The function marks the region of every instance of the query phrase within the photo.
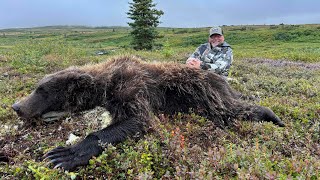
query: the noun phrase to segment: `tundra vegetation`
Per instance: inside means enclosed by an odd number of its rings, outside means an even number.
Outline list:
[[[248,97],[247,101],[269,107],[286,123],[286,127],[282,128],[266,122],[261,123],[238,121],[234,127],[223,129],[217,128],[215,124],[191,112],[187,114],[178,113],[174,116],[157,115],[155,123],[150,127],[150,133],[138,140],[133,138],[114,146],[109,145],[101,156],[93,158],[88,166],[79,168],[73,172],[66,172],[60,169],[54,169],[43,160],[43,155],[53,148],[60,145],[65,146],[70,134],[83,138],[88,134],[101,128],[106,122],[105,113],[100,109],[67,116],[55,122],[48,123],[42,122],[23,123],[11,109],[13,103],[30,93],[39,79],[45,75],[71,66],[102,62],[110,57],[133,54],[147,61],[174,61],[182,64],[199,44],[206,42],[209,28],[157,28],[160,36],[153,51],[134,51],[130,44],[130,29],[122,27],[99,27],[95,28],[85,27],[61,26],[24,29],[0,29],[0,102],[0,179],[134,179],[139,178],[154,179],[250,179],[317,179],[320,175],[320,29],[320,25],[257,25],[255,26],[224,26],[226,41],[233,46],[234,54],[234,62],[230,71],[231,86]]]

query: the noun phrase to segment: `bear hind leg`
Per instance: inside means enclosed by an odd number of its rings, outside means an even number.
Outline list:
[[[238,110],[237,116],[244,120],[255,121],[259,122],[260,121],[264,121],[271,122],[281,127],[284,127],[285,125],[283,121],[269,108],[257,105],[253,105],[255,106],[249,106],[243,109],[246,109],[244,110]]]
[[[251,116],[253,121],[264,121],[271,122],[281,127],[284,127],[285,125],[277,115],[269,108],[261,106],[255,105],[257,106],[253,106],[251,110],[252,115]]]

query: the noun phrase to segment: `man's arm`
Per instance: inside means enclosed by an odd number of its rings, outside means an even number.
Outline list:
[[[208,44],[206,43],[201,45],[194,51],[193,55],[192,53],[188,59],[187,58],[186,64],[190,66],[191,67],[202,68],[200,67],[201,61],[201,56],[207,48]]]
[[[200,60],[202,54],[205,50],[206,48],[206,44],[203,44],[198,47],[197,48],[190,56],[187,61],[190,59],[196,59]]]
[[[200,50],[201,46],[199,46],[195,51],[193,54],[192,53],[188,59],[187,59],[186,63],[189,67],[200,68],[200,62],[201,64],[200,58],[201,54],[200,56]]]

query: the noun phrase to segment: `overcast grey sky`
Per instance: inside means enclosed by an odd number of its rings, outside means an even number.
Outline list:
[[[218,0],[153,0],[157,4],[156,8],[164,11],[164,15],[161,18],[161,27],[205,27],[217,25],[237,25],[260,24],[278,24],[282,23],[289,24],[320,24],[320,0]],[[128,0],[34,0],[0,0],[0,29],[6,28],[46,26],[55,25],[75,25],[98,26],[127,26],[128,19],[126,13],[129,9]]]

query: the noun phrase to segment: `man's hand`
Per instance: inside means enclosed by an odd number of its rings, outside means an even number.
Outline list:
[[[200,69],[200,67],[201,61],[199,59],[193,58],[189,58],[186,62],[186,64],[189,66],[187,67],[196,68]]]

